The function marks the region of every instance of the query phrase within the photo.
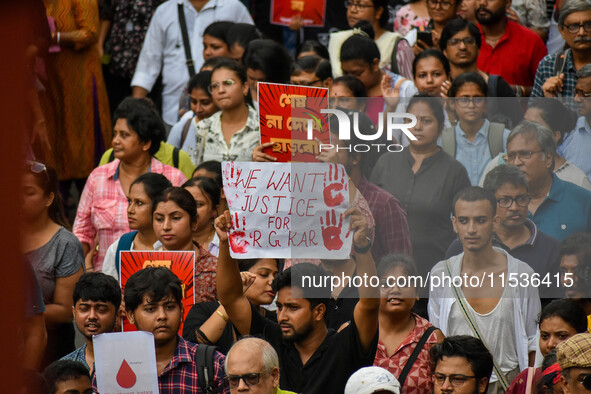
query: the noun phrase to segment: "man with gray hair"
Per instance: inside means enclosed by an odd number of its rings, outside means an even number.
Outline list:
[[[253,394],[294,394],[291,392],[278,389],[280,379],[279,360],[278,356],[274,348],[267,341],[254,337],[248,337],[236,342],[228,352],[225,362],[224,367],[230,387],[231,394],[247,392]]]
[[[590,125],[591,117],[591,64],[587,64],[577,72],[577,80],[574,99],[579,117],[574,129],[564,137],[564,140],[558,149],[558,153],[585,172],[588,178],[591,178],[591,161],[590,157],[591,147],[591,129]],[[591,31],[591,19],[588,23]]]
[[[533,122],[523,121],[509,135],[507,141],[507,152],[503,157],[508,163],[516,166],[523,171],[528,182],[531,200],[528,207],[529,211],[528,217],[534,222],[541,231],[561,241],[571,234],[580,231],[591,231],[591,192],[572,183],[561,180],[553,172],[556,144],[552,132],[545,127]]]
[[[565,4],[561,9],[558,24],[559,30],[569,49],[555,54],[548,55],[541,60],[538,66],[531,97],[573,97],[575,93],[575,86],[577,82],[577,71],[587,64],[591,63],[591,3],[587,0],[567,0]]]
[[[539,274],[543,276],[549,273],[553,275],[559,272],[560,266],[559,244],[558,240],[547,235],[538,229],[535,223],[528,218],[528,208],[531,198],[528,192],[528,184],[524,173],[518,168],[511,165],[504,164],[496,167],[487,174],[484,181],[484,189],[494,193],[497,203],[496,215],[499,220],[494,222],[493,246],[500,247],[517,259],[526,263]],[[452,242],[446,253],[446,259],[457,255],[463,252],[463,246],[458,238]],[[556,286],[540,286],[541,297],[550,297],[559,295],[554,292]]]

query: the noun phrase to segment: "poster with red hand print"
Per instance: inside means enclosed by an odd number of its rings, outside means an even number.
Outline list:
[[[184,322],[191,308],[195,303],[194,282],[195,260],[195,252],[191,251],[120,251],[121,273],[120,280],[122,291],[125,292],[125,285],[130,276],[145,267],[165,267],[169,269],[180,279],[183,292],[182,304],[184,309]],[[123,318],[122,331],[136,331],[136,327],[125,318]],[[179,335],[182,335],[183,323],[179,329]]]
[[[264,152],[276,158],[278,162],[318,162],[316,158],[319,153],[319,144],[330,144],[330,134],[328,124],[328,114],[322,114],[320,110],[328,108],[328,89],[324,88],[267,83],[260,82],[258,86],[259,110],[259,120],[261,143],[273,142],[273,147],[264,148]],[[311,130],[312,138],[308,138],[308,126]]]
[[[349,179],[343,165],[332,163],[270,163],[248,162],[222,162],[224,189],[232,220],[232,229],[229,233],[230,252],[233,258],[315,258],[344,259],[350,256],[352,242],[352,234],[349,230],[349,218],[345,218],[345,212],[349,207]]]
[[[325,18],[326,8],[326,0],[272,0],[271,9],[271,23],[279,25],[289,26],[290,22],[293,17],[300,17],[303,26],[314,27],[323,27]]]

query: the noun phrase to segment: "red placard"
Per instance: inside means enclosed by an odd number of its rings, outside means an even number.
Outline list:
[[[258,82],[259,115],[261,143],[274,142],[273,146],[265,149],[264,152],[277,158],[277,162],[317,162],[316,157],[319,153],[318,141],[324,144],[330,144],[330,134],[328,124],[328,114],[322,114],[320,110],[328,108],[328,88],[322,88],[268,83]],[[312,130],[312,139],[308,138],[308,123]]]
[[[301,16],[303,26],[316,27],[323,27],[324,25],[326,9],[326,1],[320,0],[272,0],[271,11],[271,23],[279,25],[289,26],[291,18],[295,16]]]
[[[121,272],[120,279],[122,291],[124,292],[126,283],[130,276],[136,272],[146,267],[156,267],[163,266],[169,268],[181,281],[184,295],[182,302],[184,313],[183,323],[184,322],[191,308],[195,303],[194,281],[195,261],[195,251],[120,251]],[[122,331],[137,331],[136,326],[131,324],[125,317],[123,320]],[[181,324],[178,335],[182,335],[183,324]]]

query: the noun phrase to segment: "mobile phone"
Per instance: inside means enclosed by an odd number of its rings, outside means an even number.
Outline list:
[[[431,31],[418,31],[417,34],[417,40],[419,40],[423,42],[427,45],[431,47],[433,46],[433,41]]]

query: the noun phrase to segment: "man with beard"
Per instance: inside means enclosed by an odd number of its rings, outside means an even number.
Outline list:
[[[508,19],[506,14],[511,5],[511,0],[479,0],[476,15],[477,19],[480,24],[482,45],[478,58],[478,68],[486,73],[500,75],[504,80],[513,85],[517,97],[526,96],[530,94],[538,64],[543,57],[547,54],[547,50],[541,38],[534,32]]]
[[[80,362],[90,371],[94,372],[94,356],[92,336],[113,331],[115,326],[117,317],[121,302],[121,290],[116,280],[112,277],[102,273],[95,272],[84,274],[76,283],[73,294],[73,313],[76,324],[80,332],[84,336],[85,344],[71,353],[63,357],[62,360],[71,360]]]
[[[309,263],[296,264],[278,275],[273,282],[273,289],[277,295],[277,324],[266,319],[249,303],[242,290],[242,281],[236,261],[230,257],[227,232],[232,226],[229,210],[215,220],[216,231],[220,239],[217,282],[219,300],[226,310],[230,319],[240,334],[258,336],[268,341],[278,353],[281,367],[280,386],[284,389],[300,393],[313,394],[343,393],[347,380],[356,370],[373,364],[378,340],[379,288],[362,287],[358,289],[360,299],[356,305],[350,325],[337,332],[327,329],[325,317],[330,297],[330,284],[323,286],[321,281],[332,278],[321,268]],[[371,243],[367,235],[367,221],[358,209],[353,208],[345,211],[345,217],[350,217],[350,229],[353,234],[353,247],[356,253],[357,274],[360,278],[377,276],[371,253]]]
[[[484,189],[494,193],[497,203],[497,210],[496,215],[499,220],[494,223],[493,246],[500,247],[516,258],[526,263],[538,273],[543,276],[549,273],[553,275],[559,272],[560,268],[559,244],[558,240],[547,235],[538,229],[534,222],[527,218],[528,214],[528,206],[531,199],[528,193],[528,185],[524,173],[515,166],[505,165],[500,165],[487,174],[484,181]],[[463,250],[461,241],[456,239],[450,246],[446,253],[446,258],[460,254]],[[542,296],[551,296],[556,286],[545,288],[541,287]],[[547,290],[542,292],[542,288]]]
[[[556,54],[548,55],[539,63],[535,77],[535,81],[531,96],[536,97],[573,97],[575,93],[575,86],[577,82],[577,71],[587,64],[591,63],[591,4],[584,0],[568,0],[560,10],[558,24],[561,35],[570,49]],[[556,76],[555,63],[560,60],[564,66],[559,70],[560,74]]]
[[[482,342],[478,339],[468,336],[452,336],[444,339],[442,343],[434,345],[431,349],[431,360],[434,366],[433,378],[434,382],[434,394],[450,393],[459,394],[482,394],[486,392],[493,368],[493,357]]]
[[[490,351],[495,361],[495,372],[489,380],[488,393],[502,393],[521,370],[533,365],[535,357],[537,327],[535,321],[541,309],[538,291],[530,282],[521,282],[516,286],[511,286],[512,281],[506,278],[533,278],[534,271],[525,263],[516,259],[505,251],[492,245],[493,225],[496,214],[497,201],[493,193],[479,187],[469,187],[459,192],[454,198],[452,224],[463,246],[464,253],[440,262],[431,270],[431,287],[429,295],[429,321],[440,329],[446,337],[456,335],[470,335],[479,338]],[[439,285],[434,279],[440,279]]]
[[[591,178],[591,160],[588,155],[591,150],[591,98],[591,64],[587,64],[580,69],[576,75],[578,79],[576,83],[574,103],[576,104],[579,117],[574,129],[566,135],[563,142],[557,150],[557,152],[570,162],[574,164],[584,171],[588,178]],[[589,11],[591,18],[591,8]],[[588,23],[591,25],[591,19]]]

